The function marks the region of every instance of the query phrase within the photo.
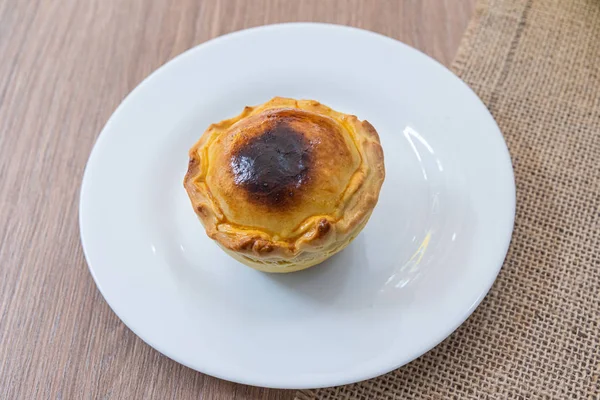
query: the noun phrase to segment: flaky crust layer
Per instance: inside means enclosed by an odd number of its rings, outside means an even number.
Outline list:
[[[376,204],[385,175],[383,153],[376,130],[366,121],[360,121],[354,116],[337,112],[313,100],[297,100],[277,97],[257,107],[246,107],[240,115],[211,125],[189,152],[189,167],[183,182],[195,211],[210,237],[218,243],[227,253],[248,266],[266,272],[293,272],[318,264],[347,246],[363,228]]]

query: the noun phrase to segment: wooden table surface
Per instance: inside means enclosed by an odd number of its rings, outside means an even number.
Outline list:
[[[247,387],[211,378],[175,363],[147,346],[123,325],[106,304],[90,276],[80,246],[78,224],[78,196],[84,165],[100,129],[123,97],[153,70],[184,50],[216,36],[247,27],[286,21],[320,21],[358,26],[396,38],[427,53],[447,65],[452,61],[474,6],[474,0],[184,0],[2,0],[0,8],[0,399],[292,399],[293,392]]]

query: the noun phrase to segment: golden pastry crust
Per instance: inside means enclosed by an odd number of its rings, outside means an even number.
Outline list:
[[[366,121],[360,121],[354,116],[337,112],[313,100],[297,100],[277,97],[257,107],[246,107],[240,115],[211,125],[189,152],[190,159],[184,185],[195,211],[205,228],[208,235],[237,260],[256,269],[267,272],[293,272],[317,264],[346,247],[363,228],[376,204],[385,175],[383,153],[376,130]]]

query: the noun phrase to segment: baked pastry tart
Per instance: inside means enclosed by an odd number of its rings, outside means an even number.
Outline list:
[[[343,114],[312,100],[298,100],[277,97],[257,107],[246,107],[240,115],[211,125],[189,152],[189,167],[183,183],[194,209],[209,236],[234,258],[250,267],[267,272],[291,272],[301,270],[319,263],[346,247],[362,230],[376,205],[385,174],[383,153],[378,134],[371,124],[352,115]]]

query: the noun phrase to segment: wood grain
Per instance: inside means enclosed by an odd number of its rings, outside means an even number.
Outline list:
[[[422,1],[400,0],[211,0],[149,1],[139,0],[0,0],[0,399],[268,399],[291,399],[293,392],[262,389],[228,383],[185,368],[154,351],[123,326],[99,294],[88,271],[79,242],[77,207],[79,187],[86,160],[100,129],[122,98],[153,70],[182,51],[218,35],[248,27],[283,21],[325,21],[370,29],[401,40],[448,64],[453,58],[473,8],[473,0],[434,0]]]

